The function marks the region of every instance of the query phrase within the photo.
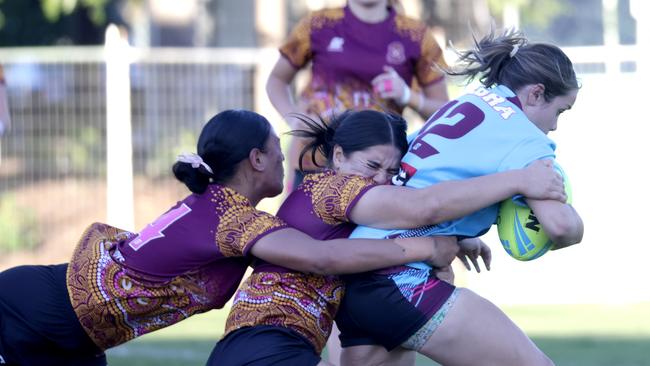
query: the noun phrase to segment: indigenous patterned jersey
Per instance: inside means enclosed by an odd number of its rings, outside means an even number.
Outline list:
[[[204,194],[191,194],[137,234],[125,232],[100,224],[94,224],[86,230],[74,252],[67,274],[67,285],[73,307],[83,327],[97,345],[104,350],[144,334],[173,324],[194,314],[222,307],[235,292],[250,261],[244,256],[261,237],[288,226],[278,218],[255,209],[246,198],[231,189],[218,185],[210,185]]]
[[[300,98],[301,110],[313,114],[319,114],[325,118],[349,109],[375,109],[381,111],[389,110],[401,114],[403,108],[392,100],[385,100],[373,91],[371,81],[384,72],[384,66],[392,66],[407,83],[417,82],[418,86],[425,87],[442,80],[443,76],[434,64],[445,66],[442,52],[425,23],[397,14],[391,7],[388,18],[378,23],[366,23],[357,18],[348,7],[314,12],[302,19],[279,51],[295,68],[300,69],[312,62],[311,80],[302,93]],[[303,163],[313,167],[306,158]]]
[[[448,103],[431,117],[411,142],[409,151],[402,160],[400,175],[393,179],[393,183],[419,188],[424,187],[443,181],[463,179],[524,167],[535,160],[547,158],[555,159],[555,144],[527,118],[516,95],[507,87],[499,86],[489,89],[480,86],[472,92]],[[410,236],[455,235],[463,237],[476,237],[486,232],[496,219],[498,208],[496,204],[456,220],[412,230],[382,230],[359,226],[350,237],[379,238],[390,236]]]
[[[233,306],[226,325],[226,334],[241,327],[260,325],[272,325],[285,327],[296,331],[308,339],[314,346],[317,353],[321,352],[331,331],[333,319],[340,303],[344,290],[342,283],[336,276],[321,276],[301,273],[260,261],[255,264],[254,273],[244,281],[233,302]],[[323,173],[307,175],[303,182],[285,201],[278,212],[278,216],[295,228],[321,240],[347,237],[356,225],[349,222],[348,214],[362,195],[375,184],[372,181],[358,176],[338,175],[328,171]]]

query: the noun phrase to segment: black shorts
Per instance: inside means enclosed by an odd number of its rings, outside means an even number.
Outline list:
[[[287,328],[276,326],[261,325],[241,328],[230,333],[216,344],[206,365],[213,366],[307,366],[316,365],[322,360],[315,352],[313,345],[296,332]]]
[[[67,264],[44,266],[22,266],[12,268],[0,273],[0,355],[7,364],[30,365],[107,365],[106,357],[85,332],[78,320],[70,302],[66,285],[66,276]]]
[[[339,337],[343,348],[361,345],[382,345],[389,351],[401,345],[427,323],[445,303],[454,291],[455,287],[443,281],[438,280],[431,271],[401,266],[388,271],[345,276],[346,290],[336,318],[337,325],[341,333]]]

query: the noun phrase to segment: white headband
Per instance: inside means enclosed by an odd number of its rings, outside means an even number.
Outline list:
[[[210,174],[214,174],[212,170],[208,164],[204,162],[200,156],[194,153],[182,153],[176,157],[178,162],[191,164],[192,168],[199,168],[199,166],[203,166]]]
[[[509,55],[510,55],[511,58],[515,56],[518,51],[520,47],[520,45],[519,44],[515,44]]]

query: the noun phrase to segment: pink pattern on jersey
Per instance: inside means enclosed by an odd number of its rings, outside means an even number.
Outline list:
[[[135,252],[150,241],[159,238],[164,237],[163,231],[170,225],[190,212],[192,210],[184,203],[177,208],[171,210],[164,214],[155,221],[145,227],[145,229],[140,232],[137,237],[130,242],[129,245]]]

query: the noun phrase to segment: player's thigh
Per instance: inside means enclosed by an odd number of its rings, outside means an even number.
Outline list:
[[[328,361],[335,366],[340,365],[340,359],[342,350],[341,345],[339,338],[340,332],[335,322],[332,327],[332,331],[328,339],[327,344],[327,349]]]
[[[506,314],[489,301],[466,289],[458,289],[459,294],[454,304],[439,327],[431,336],[420,350],[422,354],[446,366],[461,365],[504,366],[546,366],[553,365],[552,361],[508,318]]]
[[[363,345],[361,346],[356,346],[343,348],[341,356],[341,366],[377,366],[381,365],[400,366],[411,366],[415,365],[416,352],[402,348],[397,348],[389,352],[384,347],[375,345]]]

